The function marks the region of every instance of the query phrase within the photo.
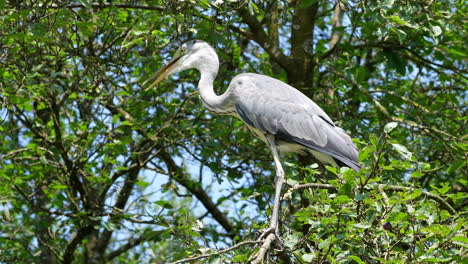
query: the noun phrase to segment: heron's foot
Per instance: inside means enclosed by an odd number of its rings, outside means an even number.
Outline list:
[[[271,226],[263,230],[262,234],[259,236],[259,240],[263,240],[267,238],[269,234],[270,234],[274,233],[276,241],[282,251],[283,247],[284,249],[284,244],[279,234],[279,230],[278,226]]]

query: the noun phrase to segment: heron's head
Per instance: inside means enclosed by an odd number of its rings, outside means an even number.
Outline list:
[[[146,86],[152,79],[157,79],[147,87],[146,90],[150,89],[157,85],[162,80],[166,77],[184,70],[195,68],[201,71],[203,69],[209,69],[217,73],[219,64],[218,58],[215,51],[209,44],[204,41],[198,40],[194,40],[184,43],[176,52],[172,60],[170,61],[162,68],[145,81],[142,86]]]

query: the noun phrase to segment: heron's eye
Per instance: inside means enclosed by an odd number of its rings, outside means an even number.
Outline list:
[[[185,54],[186,51],[183,47],[180,51],[181,54]]]

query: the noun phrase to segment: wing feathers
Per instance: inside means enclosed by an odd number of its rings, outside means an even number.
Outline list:
[[[311,100],[294,88],[278,80],[266,76],[254,74],[242,74],[235,78],[231,84],[237,95],[237,101],[235,104],[236,111],[242,120],[248,124],[266,133],[276,135],[279,139],[299,144],[307,148],[329,155],[338,160],[337,165],[343,164],[355,170],[359,170],[360,167],[358,162],[357,151],[350,137],[340,128],[335,126],[326,113]],[[239,83],[234,81],[237,78],[242,78],[242,86],[235,85]]]

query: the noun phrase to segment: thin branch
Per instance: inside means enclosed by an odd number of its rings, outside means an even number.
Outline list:
[[[21,149],[17,149],[5,154],[1,156],[0,155],[0,160],[3,160],[10,156],[14,156],[22,152],[30,150],[29,148],[19,148]]]
[[[254,257],[256,258],[252,260],[251,264],[254,264],[263,263],[265,256],[271,246],[271,243],[276,239],[276,235],[274,233],[270,233],[263,242],[263,244],[257,254],[252,257]]]
[[[111,261],[114,258],[125,252],[134,247],[140,244],[145,241],[145,235],[143,235],[138,238],[133,240],[122,246],[116,250],[108,254],[106,258],[107,261]]]
[[[414,127],[418,128],[429,133],[431,133],[428,131],[432,130],[432,131],[445,136],[451,139],[456,138],[456,137],[446,132],[433,127],[426,126],[422,125],[410,120],[407,120],[391,115],[386,108],[382,105],[381,105],[379,101],[372,97],[372,100],[375,106],[385,115],[391,120],[395,122],[399,122]]]
[[[188,177],[181,167],[177,165],[170,154],[166,150],[162,150],[160,155],[161,159],[165,162],[168,169],[172,178],[192,193],[197,199],[201,201],[204,206],[210,213],[217,222],[228,232],[230,237],[234,238],[235,235],[234,232],[236,229],[227,216],[223,213],[220,210],[216,205],[211,198],[202,187],[200,183],[195,181]]]
[[[352,83],[354,85],[364,94],[368,96],[372,101],[375,106],[388,118],[392,121],[402,123],[412,127],[414,127],[422,130],[431,135],[431,131],[444,136],[451,139],[457,138],[456,137],[446,132],[433,127],[423,125],[410,120],[405,120],[405,119],[394,116],[376,99],[372,96],[370,92],[361,86],[358,82],[354,80],[350,80]],[[334,71],[332,71],[336,74],[340,76],[344,76],[341,73]]]
[[[243,22],[249,26],[251,33],[249,39],[254,41],[258,43],[269,55],[272,59],[285,69],[291,69],[294,67],[294,63],[291,58],[285,55],[278,46],[272,45],[272,41],[270,40],[268,35],[264,31],[262,26],[255,16],[251,15],[249,8],[247,7],[238,10],[238,15],[242,18]]]
[[[220,250],[209,254],[205,254],[178,260],[172,263],[173,264],[188,262],[200,259],[207,258],[218,255],[220,255],[233,250],[242,246],[250,244],[255,244],[262,243],[262,241],[258,240],[256,241],[245,241],[237,244],[231,247]]]
[[[410,48],[405,48],[407,51],[413,55],[418,59],[423,62],[427,64],[436,66],[442,68],[450,70],[458,74],[463,77],[464,77],[463,74],[468,72],[467,70],[462,70],[452,66],[448,65],[441,64],[427,59],[413,50],[409,49]]]
[[[380,89],[375,89],[371,91],[368,92],[371,93],[386,93],[399,98],[407,103],[408,103],[423,111],[425,114],[437,115],[441,113],[436,113],[431,111],[425,107],[412,100],[407,97],[400,95],[393,91],[386,90]]]
[[[332,22],[333,31],[329,44],[330,50],[333,50],[340,40],[343,32],[344,31],[340,29],[340,30],[336,29],[337,27],[341,27],[344,13],[344,8],[345,8],[344,4],[340,1],[337,1],[334,8]]]
[[[139,9],[144,10],[161,11],[165,11],[168,9],[167,8],[160,6],[147,5],[135,4],[131,4],[109,3],[90,3],[87,5],[85,5],[81,3],[71,3],[73,4],[61,5],[56,5],[46,6],[49,8],[58,9],[63,8],[67,8],[71,9],[76,8],[88,8],[88,7],[96,9],[112,8],[113,7],[129,9]]]

